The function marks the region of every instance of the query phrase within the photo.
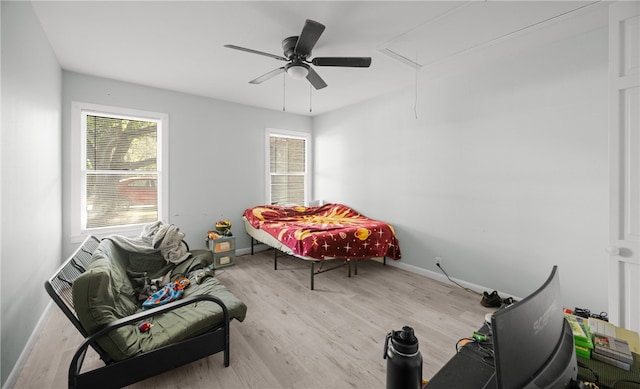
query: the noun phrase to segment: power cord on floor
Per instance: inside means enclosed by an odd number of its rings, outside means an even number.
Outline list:
[[[440,263],[435,264],[447,278],[448,280],[461,288],[466,291],[482,296],[482,294],[464,286],[455,281],[449,277],[449,276]]]

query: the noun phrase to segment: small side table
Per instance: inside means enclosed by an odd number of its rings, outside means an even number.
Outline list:
[[[225,236],[215,239],[208,239],[207,243],[209,248],[212,252],[214,256],[214,268],[217,269],[223,267],[230,266],[235,264],[235,236]]]

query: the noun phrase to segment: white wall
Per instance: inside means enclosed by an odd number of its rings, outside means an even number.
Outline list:
[[[61,249],[61,119],[60,115],[61,95],[61,69],[35,16],[30,3],[1,1],[2,31],[2,70],[2,140],[0,144],[1,170],[1,246],[0,250],[1,272],[1,377],[3,386],[39,319],[50,300],[44,290],[43,283],[58,267]]]
[[[165,113],[169,114],[169,170],[170,200],[168,222],[177,225],[186,235],[186,239],[191,248],[205,248],[206,231],[213,229],[215,221],[224,218],[230,219],[238,248],[249,248],[250,241],[241,222],[242,212],[247,208],[264,202],[264,128],[269,127],[307,132],[311,132],[311,118],[277,111],[264,110],[222,101],[68,72],[63,72],[63,230],[64,234],[63,251],[68,255],[77,245],[72,237],[69,217],[71,204],[70,199],[70,124],[71,101],[78,101]]]
[[[456,65],[420,70],[416,119],[414,111],[415,88],[314,118],[315,198],[343,202],[372,217],[390,222],[396,227],[403,255],[402,262],[421,270],[437,272],[434,257],[442,257],[444,269],[453,277],[516,297],[525,297],[545,280],[554,264],[559,265],[565,307],[586,307],[598,312],[607,310],[606,258],[603,251],[608,241],[607,76],[607,29],[603,28],[576,37],[526,50],[490,56],[483,52],[466,55]]]
[[[0,251],[1,271],[2,381],[3,385],[49,300],[41,284],[72,249],[69,216],[70,101],[81,101],[168,113],[170,118],[170,222],[180,226],[194,248],[204,247],[204,234],[218,218],[231,218],[240,249],[250,244],[239,221],[243,209],[264,200],[264,127],[314,132],[315,198],[343,202],[375,218],[389,221],[396,227],[403,251],[403,263],[436,273],[433,257],[442,256],[444,267],[453,277],[518,296],[525,296],[545,278],[553,264],[559,263],[566,306],[586,306],[595,311],[606,310],[607,294],[604,248],[608,244],[607,109],[607,29],[501,57],[465,57],[455,71],[421,70],[416,120],[414,113],[414,90],[408,90],[313,119],[68,72],[62,73],[28,2],[4,2],[0,2],[2,29],[2,128],[0,148],[1,200]]]

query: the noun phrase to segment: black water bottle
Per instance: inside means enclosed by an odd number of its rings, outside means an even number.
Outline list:
[[[415,337],[413,328],[404,325],[401,331],[391,331],[386,337],[384,351],[384,358],[387,359],[387,378],[386,389],[422,389],[422,357],[418,347],[418,339]]]

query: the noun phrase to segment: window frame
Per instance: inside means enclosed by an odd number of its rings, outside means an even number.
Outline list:
[[[71,226],[71,239],[73,243],[81,242],[87,235],[105,236],[111,234],[120,234],[130,236],[134,236],[140,233],[145,223],[95,228],[87,228],[83,224],[83,219],[86,219],[86,116],[93,114],[125,119],[157,121],[157,157],[158,219],[166,223],[169,207],[168,144],[169,114],[128,108],[73,101],[71,105],[71,187],[70,204]]]
[[[303,174],[304,178],[304,204],[300,205],[308,205],[311,198],[312,182],[311,184],[312,170],[312,162],[311,146],[312,138],[310,133],[306,132],[280,129],[270,128],[265,128],[265,204],[271,204],[271,175],[270,166],[271,162],[270,147],[270,137],[273,136],[288,138],[301,139],[305,140],[305,173]]]

